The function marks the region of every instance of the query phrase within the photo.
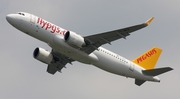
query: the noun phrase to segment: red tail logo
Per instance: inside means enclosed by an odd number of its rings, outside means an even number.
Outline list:
[[[141,56],[137,59],[137,63],[139,63],[145,60],[158,52],[156,50],[155,48],[150,51]]]

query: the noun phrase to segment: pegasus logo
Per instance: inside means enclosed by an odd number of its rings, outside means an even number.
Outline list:
[[[141,56],[137,59],[137,63],[139,63],[147,59],[148,58],[149,58],[153,55],[157,53],[156,49],[155,48],[153,49]]]
[[[50,30],[51,33],[58,33],[64,35],[65,35],[66,32],[67,31],[51,23],[46,21],[41,18],[38,18],[37,23],[39,23],[41,26],[41,28],[45,28],[45,30]]]

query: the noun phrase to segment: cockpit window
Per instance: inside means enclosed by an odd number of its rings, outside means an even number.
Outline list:
[[[17,14],[25,16],[25,14],[23,13],[19,13]]]

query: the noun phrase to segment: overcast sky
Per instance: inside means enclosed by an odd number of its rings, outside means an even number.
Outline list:
[[[1,0],[0,7],[0,28],[1,32],[0,41],[0,52],[1,50],[0,59],[1,64],[0,69],[0,98],[3,99],[159,99],[180,99],[180,80],[179,76],[180,72],[180,15],[179,11],[180,9],[180,0],[139,0],[139,2],[130,0],[54,0]],[[131,36],[127,37],[127,40],[121,39],[114,42],[110,45],[102,46],[128,59],[132,60],[152,47],[157,46],[163,49],[163,52],[156,66],[157,68],[169,66],[175,69],[173,71],[160,75],[161,81],[160,83],[146,82],[141,87],[134,85],[134,79],[127,78],[109,73],[102,70],[91,65],[82,64],[74,61],[73,65],[68,64],[62,71],[62,73],[56,73],[55,75],[51,75],[46,72],[47,65],[34,59],[32,55],[33,52],[36,47],[41,47],[50,50],[52,49],[48,45],[25,34],[12,27],[6,20],[5,17],[8,14],[20,11],[28,12],[43,18],[61,27],[75,32],[85,36],[108,31],[138,24],[144,22],[151,17],[154,16],[155,18],[151,25],[143,29],[133,33]]]

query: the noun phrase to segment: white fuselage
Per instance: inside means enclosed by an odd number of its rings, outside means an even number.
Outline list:
[[[106,71],[116,74],[128,77],[145,80],[159,82],[159,79],[156,75],[155,77],[151,76],[144,75],[142,72],[143,68],[134,63],[127,59],[104,48],[103,47],[99,47],[98,50],[96,50],[90,54],[88,54],[78,49],[71,46],[65,42],[64,38],[64,34],[68,31],[47,21],[39,17],[26,13],[22,13],[24,14],[11,14],[7,15],[7,20],[16,28],[29,35],[46,43],[54,50],[55,50],[64,55],[74,60],[87,64],[91,64]]]

